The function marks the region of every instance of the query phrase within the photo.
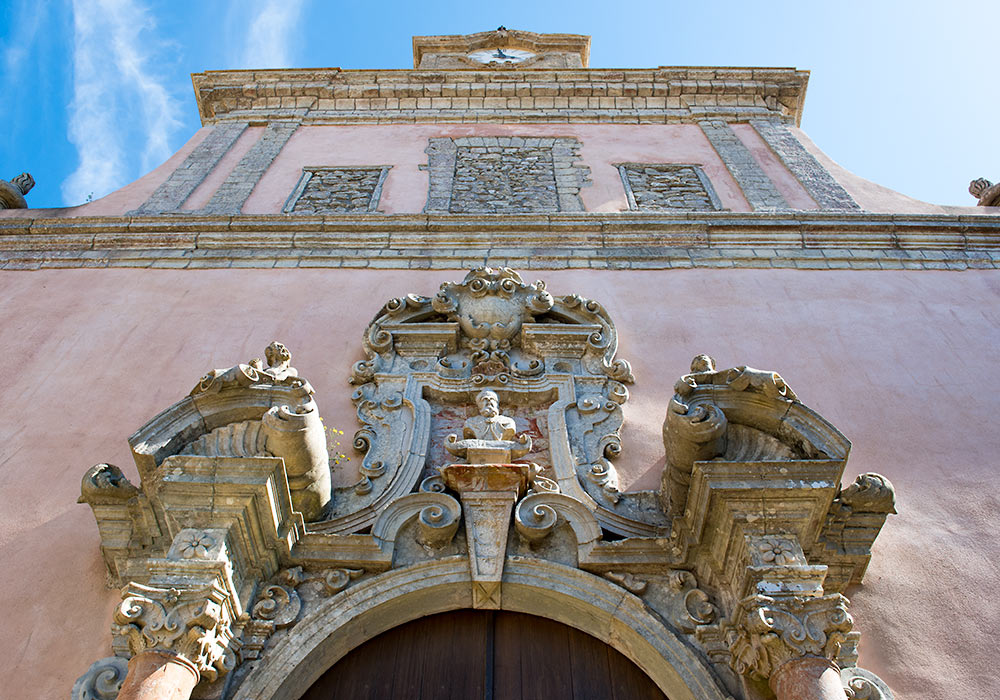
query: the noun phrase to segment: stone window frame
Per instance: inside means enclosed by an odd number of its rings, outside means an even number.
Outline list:
[[[684,167],[693,169],[711,202],[715,211],[728,211],[728,208],[724,207],[709,179],[701,165],[690,163],[653,163],[624,162],[612,164],[618,169],[626,195],[629,211],[667,211],[665,210],[646,210],[640,209],[636,201],[635,196],[628,178],[627,171],[628,167],[639,168],[653,167],[658,168],[679,168]],[[707,210],[691,210],[680,209],[676,211],[709,211]]]
[[[428,171],[430,180],[427,200],[423,213],[451,213],[451,200],[459,147],[534,147],[551,149],[556,186],[557,209],[551,212],[524,212],[529,213],[569,213],[587,211],[579,194],[583,186],[591,184],[589,166],[582,162],[579,152],[583,144],[579,139],[573,136],[448,136],[430,138],[425,152],[428,156],[428,163],[419,167]]]
[[[304,193],[306,188],[314,175],[318,172],[344,170],[363,170],[380,171],[379,178],[372,192],[367,211],[371,213],[379,213],[377,209],[379,204],[383,186],[389,171],[393,167],[389,165],[361,165],[355,166],[345,165],[303,166],[301,175],[296,185],[283,205],[282,213],[294,213],[294,208]]]

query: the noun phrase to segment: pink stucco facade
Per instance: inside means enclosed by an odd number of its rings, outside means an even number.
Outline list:
[[[804,402],[834,423],[854,443],[845,482],[864,471],[885,473],[896,485],[899,515],[890,518],[877,542],[865,583],[852,592],[852,613],[863,635],[860,664],[876,672],[903,698],[987,697],[1000,690],[993,667],[1000,615],[989,601],[1000,595],[995,573],[1000,547],[994,535],[1000,480],[993,465],[1000,448],[996,419],[1000,407],[1000,384],[990,369],[1000,361],[1000,286],[992,272],[806,272],[790,270],[685,270],[677,271],[536,271],[554,293],[578,292],[603,303],[620,329],[620,355],[632,361],[636,380],[625,408],[624,451],[617,462],[628,489],[655,488],[664,463],[659,426],[674,382],[697,352],[710,352],[724,365],[745,364],[780,371]],[[346,378],[361,353],[361,331],[386,299],[410,292],[431,294],[442,281],[462,278],[462,271],[219,270],[212,271],[67,270],[3,273],[0,347],[8,361],[4,392],[0,525],[0,588],[7,593],[0,682],[7,697],[66,697],[74,680],[95,658],[110,654],[108,624],[119,592],[107,588],[91,509],[76,503],[82,471],[95,462],[117,463],[137,483],[126,437],[154,414],[184,396],[206,370],[248,360],[275,338],[291,347],[296,368],[312,383],[325,421],[350,433],[357,427]]]

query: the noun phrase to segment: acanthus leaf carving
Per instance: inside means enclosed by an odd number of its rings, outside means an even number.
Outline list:
[[[198,588],[163,588],[143,585],[132,582],[123,591],[123,601],[115,611],[113,631],[116,637],[124,640],[130,653],[134,655],[152,649],[173,651],[186,659],[196,667],[203,678],[211,682],[233,669],[236,664],[235,652],[239,645],[236,635],[234,610],[228,594],[216,584]]]
[[[847,599],[838,593],[817,597],[784,596],[779,599],[761,595],[750,596],[741,601],[725,624],[731,651],[731,665],[738,674],[750,674],[758,678],[767,679],[785,662],[808,655],[822,657],[835,662],[841,655],[841,647],[852,643],[853,620],[847,609]]]

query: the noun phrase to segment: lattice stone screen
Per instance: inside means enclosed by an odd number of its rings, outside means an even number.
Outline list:
[[[382,187],[390,166],[361,166],[357,167],[305,167],[298,183],[283,208],[284,213],[321,213],[375,212],[378,205]]]
[[[425,211],[457,213],[529,213],[534,212],[585,211],[579,196],[580,188],[588,182],[589,168],[576,165],[580,143],[572,138],[502,137],[477,137],[473,138],[431,138],[427,151],[429,156],[430,188]]]
[[[695,165],[677,164],[655,164],[625,163],[618,166],[631,210],[661,211],[666,210],[709,211],[722,209],[721,204],[710,183],[701,168]]]

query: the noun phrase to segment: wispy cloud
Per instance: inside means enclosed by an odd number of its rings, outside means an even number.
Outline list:
[[[258,0],[252,3],[236,1],[246,14],[248,3],[251,18],[246,33],[246,39],[239,63],[246,68],[278,68],[291,67],[292,63],[291,53],[293,32],[299,21],[304,0]]]
[[[10,42],[0,42],[2,49],[3,69],[7,76],[12,77],[18,75],[36,39],[43,20],[47,15],[47,6],[23,0],[19,3],[16,14],[12,8],[7,12],[16,18],[13,23],[13,27],[9,29]]]
[[[178,103],[150,66],[155,56],[166,48],[165,42],[155,35],[155,25],[148,9],[136,0],[73,0],[74,47],[73,51],[74,93],[70,111],[69,137],[79,153],[80,165],[63,185],[63,199],[68,204],[80,203],[90,194],[100,197],[134,179],[136,173],[129,154],[135,149],[126,139],[127,132],[138,132],[140,166],[143,173],[159,164],[172,153],[168,140],[180,125]]]

